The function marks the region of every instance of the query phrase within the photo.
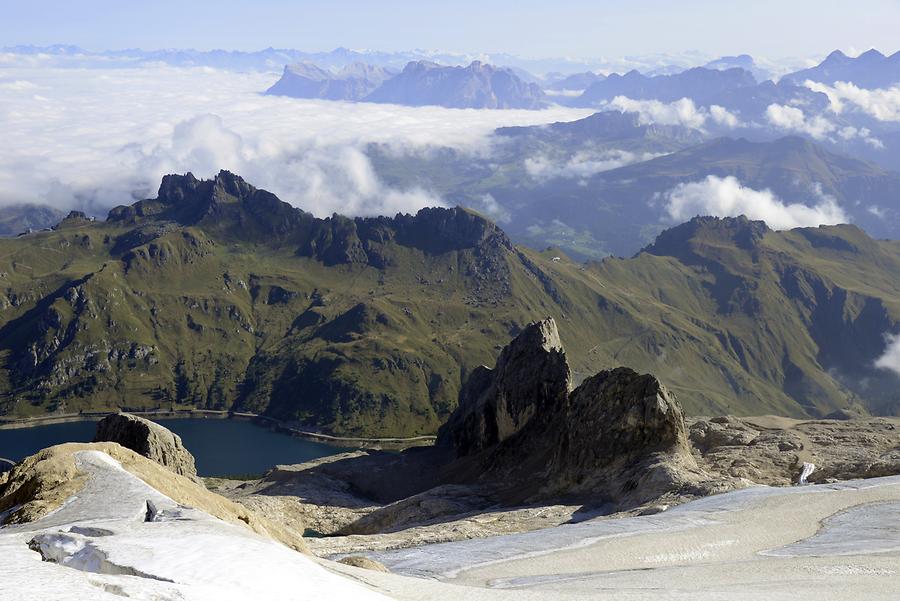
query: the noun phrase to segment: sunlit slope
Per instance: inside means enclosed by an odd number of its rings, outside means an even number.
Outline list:
[[[900,312],[900,243],[874,241],[854,226],[842,226],[777,233],[749,220],[699,219],[670,230],[638,257],[581,265],[554,251],[538,252],[512,245],[504,233],[486,219],[459,209],[428,209],[415,216],[370,219],[314,218],[224,172],[208,183],[181,176],[166,179],[157,199],[114,210],[105,224],[69,218],[56,230],[0,242],[0,410],[6,414],[27,415],[118,407],[134,409],[196,407],[255,411],[330,432],[363,435],[409,435],[434,432],[454,407],[461,382],[475,365],[493,363],[499,347],[531,320],[553,315],[576,371],[581,377],[618,364],[653,373],[674,390],[690,413],[822,415],[855,401],[875,412],[897,412],[896,375],[871,367],[884,348],[884,333],[898,331]]]

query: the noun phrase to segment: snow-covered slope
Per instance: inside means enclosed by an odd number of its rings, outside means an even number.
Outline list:
[[[224,522],[198,510],[180,506],[121,467],[117,462],[101,451],[80,451],[75,454],[77,467],[90,476],[85,486],[62,507],[33,523],[0,527],[0,598],[4,601],[94,601],[132,599],[152,601],[217,601],[258,599],[270,601],[339,600],[383,600],[388,598],[326,569],[308,557],[239,526]]]

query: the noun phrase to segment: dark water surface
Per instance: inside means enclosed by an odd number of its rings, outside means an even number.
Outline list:
[[[278,464],[294,464],[342,452],[346,449],[315,442],[271,431],[247,421],[219,419],[186,418],[154,420],[181,436],[186,448],[195,456],[198,472],[202,476],[218,476],[260,474]],[[80,421],[16,429],[0,430],[0,458],[18,461],[46,447],[66,442],[91,442],[96,429],[96,421]]]

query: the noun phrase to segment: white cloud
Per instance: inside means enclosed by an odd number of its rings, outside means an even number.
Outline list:
[[[599,151],[579,151],[567,159],[560,161],[546,155],[541,155],[527,158],[524,162],[525,169],[531,178],[542,182],[557,178],[567,178],[586,179],[598,173],[611,170],[622,166],[655,158],[664,155],[650,152],[638,153],[615,149]]]
[[[710,118],[717,124],[732,129],[737,127],[741,124],[736,115],[735,115],[722,106],[716,105],[711,105],[709,108]]]
[[[692,100],[685,98],[667,104],[657,100],[635,100],[622,96],[617,96],[608,104],[609,108],[638,114],[642,123],[656,123],[666,125],[679,125],[697,129],[702,128],[706,121],[706,115],[698,109]]]
[[[875,367],[892,371],[896,374],[900,376],[900,335],[887,335],[886,338],[887,345],[884,354],[876,360]]]
[[[844,141],[858,139],[877,149],[884,149],[884,144],[878,139],[873,137],[869,128],[849,126],[839,127],[822,115],[807,116],[801,108],[776,104],[772,104],[767,107],[766,117],[770,125],[776,128],[806,134],[818,140],[828,139],[834,141],[831,137],[832,133]]]
[[[19,80],[0,80],[0,90],[7,91],[21,92],[30,91],[36,89],[38,86],[27,80],[17,79]]]
[[[490,194],[484,194],[475,202],[470,204],[471,207],[494,221],[501,224],[509,223],[511,220],[511,213],[506,209]]]
[[[865,89],[848,82],[837,82],[832,86],[817,82],[807,81],[804,85],[814,91],[822,93],[828,96],[831,110],[838,114],[848,111],[855,111],[864,113],[880,121],[900,121],[900,85],[882,89]]]
[[[591,114],[589,110],[556,107],[542,111],[463,110],[292,99],[260,95],[274,81],[271,74],[225,72],[207,68],[181,68],[154,66],[130,69],[47,68],[27,59],[0,61],[0,82],[16,84],[0,87],[0,205],[37,201],[65,208],[88,208],[102,213],[107,207],[154,195],[163,174],[191,171],[199,177],[209,177],[222,168],[233,170],[254,185],[268,189],[283,199],[323,217],[334,212],[355,215],[412,211],[441,201],[424,189],[392,189],[378,179],[363,149],[372,142],[416,152],[437,144],[472,152],[488,151],[490,133],[499,126],[539,124],[577,119]]]
[[[767,107],[766,116],[770,124],[777,128],[807,134],[816,139],[823,139],[836,130],[836,126],[826,118],[819,116],[807,117],[801,108],[784,105],[772,104]]]
[[[779,199],[769,190],[756,190],[743,186],[737,178],[730,176],[723,178],[710,175],[700,181],[680,184],[663,195],[669,217],[674,221],[682,222],[698,215],[711,215],[720,217],[746,215],[749,219],[764,220],[771,228],[779,230],[847,222],[847,216],[832,196],[820,195],[818,204],[811,206],[800,203],[788,204]]]
[[[695,129],[702,129],[707,122],[711,121],[716,125],[727,128],[735,128],[741,124],[737,116],[720,106],[712,105],[708,110],[703,107],[697,107],[691,98],[683,98],[674,102],[666,103],[656,100],[636,100],[623,96],[617,96],[607,104],[605,108],[628,112],[637,113],[641,122],[645,124],[655,123],[663,125],[679,125]]]

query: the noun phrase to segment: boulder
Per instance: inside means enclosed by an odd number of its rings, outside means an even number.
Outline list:
[[[364,556],[348,556],[339,560],[339,563],[358,568],[371,570],[384,573],[388,573],[391,571],[385,566],[379,562]]]
[[[180,437],[161,425],[146,419],[126,413],[110,414],[99,422],[93,442],[114,442],[162,465],[177,474],[195,479],[197,475],[194,458],[184,446]]]

